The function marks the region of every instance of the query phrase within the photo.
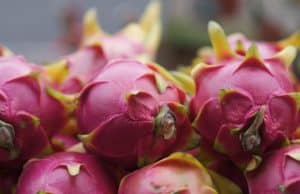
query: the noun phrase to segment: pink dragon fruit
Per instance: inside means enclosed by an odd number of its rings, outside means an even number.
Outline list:
[[[0,79],[1,90],[0,88],[0,99],[1,97],[0,108],[0,166],[5,166],[5,164],[14,166],[14,162],[19,163],[39,154],[49,146],[48,142],[47,135],[40,121],[41,115],[41,88],[37,76],[32,65],[27,63],[20,57],[2,57],[0,60],[0,71],[4,74]]]
[[[188,154],[178,153],[174,153],[168,157],[161,160],[153,164],[147,166],[141,169],[135,171],[129,174],[122,179],[119,189],[118,194],[132,194],[136,193],[145,194],[155,194],[159,193],[166,194],[176,193],[185,194],[216,194],[218,193],[210,176],[206,169],[194,158]]]
[[[117,163],[124,167],[133,168],[138,164],[143,164],[157,159],[178,149],[182,149],[185,145],[192,132],[187,115],[187,110],[184,104],[187,100],[186,96],[181,90],[165,80],[157,73],[143,64],[133,60],[120,59],[110,62],[98,75],[95,79],[88,84],[80,94],[77,112],[77,117],[81,138],[87,149],[96,153],[112,162]]]
[[[145,60],[149,60],[154,58],[160,39],[161,34],[160,19],[160,5],[158,1],[152,1],[149,5],[139,23],[134,23],[130,24],[118,33],[111,35],[104,32],[98,24],[97,19],[96,11],[92,10],[88,11],[84,19],[84,29],[82,47],[76,52],[66,57],[62,60],[53,64],[45,66],[48,75],[53,81],[57,88],[64,93],[75,93],[80,91],[104,66],[109,60],[119,58],[127,58]]]
[[[200,49],[198,53],[198,57],[196,58],[194,64],[200,61],[209,64],[215,64],[220,61],[229,59],[235,55],[245,56],[247,51],[254,42],[260,52],[261,58],[269,58],[273,56],[277,53],[281,51],[288,46],[300,47],[300,31],[283,40],[275,42],[259,41],[254,41],[250,40],[241,33],[235,33],[228,36],[227,38],[221,26],[215,22],[209,22],[209,33],[213,48],[207,47]]]
[[[193,75],[196,85],[196,94],[191,101],[190,105],[192,117],[194,118],[193,124],[199,133],[212,147],[219,152],[228,155],[241,169],[251,170],[255,168],[261,160],[261,155],[265,152],[274,148],[279,147],[293,134],[298,125],[298,112],[299,94],[294,93],[293,84],[289,77],[289,73],[287,68],[292,62],[296,54],[296,48],[289,46],[273,56],[268,58],[260,58],[258,48],[253,45],[249,48],[245,56],[235,55],[231,55],[232,51],[222,42],[213,41],[213,45],[216,49],[218,55],[227,57],[213,65],[200,64],[194,68]],[[222,31],[215,23],[209,25],[210,34],[217,37],[211,37],[217,40]]]
[[[39,66],[28,63],[21,57],[15,56],[11,57],[4,57],[0,58],[0,69],[3,74],[2,78],[0,80],[1,90],[0,88],[1,98],[1,112],[0,116],[1,120],[0,141],[0,165],[6,165],[14,167],[18,167],[22,163],[34,156],[37,156],[46,151],[50,151],[50,145],[48,141],[48,136],[50,137],[55,133],[63,126],[67,119],[67,114],[66,107],[59,101],[48,94],[46,80],[42,79],[43,71]]]
[[[283,40],[270,42],[272,41],[252,41],[250,40],[242,34],[240,33],[235,33],[230,35],[227,39],[231,49],[236,53],[241,55],[245,55],[247,50],[248,50],[253,42],[255,43],[260,51],[262,57],[265,58],[271,57],[275,54],[279,52],[283,49],[288,46],[291,46],[300,47],[300,32],[298,32],[293,34],[289,37]]]
[[[104,165],[95,157],[91,155],[85,154],[66,152],[60,152],[62,153],[57,153],[43,159],[37,159],[29,161],[25,166],[23,171],[19,179],[17,187],[16,194],[38,194],[49,193],[54,194],[65,193],[80,194],[84,193],[97,194],[115,194],[117,189],[117,188],[106,170]]]
[[[264,161],[261,166],[254,171],[247,174],[247,178],[249,189],[250,194],[296,194],[300,193],[300,157],[300,145],[294,144],[276,151],[268,154],[264,159]]]

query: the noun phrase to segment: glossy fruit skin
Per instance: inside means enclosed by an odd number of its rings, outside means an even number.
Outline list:
[[[261,166],[254,171],[246,174],[250,194],[266,194],[264,193],[280,194],[284,193],[289,194],[296,194],[300,193],[300,174],[299,176],[300,168],[299,157],[300,149],[300,145],[294,144],[280,149],[270,153],[264,158],[264,161]]]
[[[287,138],[291,137],[298,125],[298,114],[297,101],[293,96],[294,89],[287,70],[278,58],[261,59],[255,56],[245,57],[237,56],[213,65],[205,65],[194,73],[194,77],[196,85],[196,94],[192,99],[190,105],[191,113],[194,120],[193,125],[201,136],[216,150],[230,157],[237,165],[243,169],[247,168],[248,163],[252,160],[254,155],[260,155],[265,152],[281,146],[285,142]],[[262,120],[259,126],[257,126],[259,144],[252,152],[243,146],[242,135],[254,121],[259,113]],[[285,115],[281,115],[280,112],[285,112]]]
[[[186,109],[184,105],[187,99],[186,95],[181,90],[165,80],[156,72],[155,72],[142,63],[132,60],[115,60],[108,64],[103,70],[80,94],[77,112],[77,117],[80,133],[86,135],[82,140],[87,149],[95,153],[112,162],[127,168],[135,168],[138,163],[143,164],[157,159],[170,153],[175,150],[184,148],[191,134],[191,128]],[[156,130],[155,120],[160,112],[166,110],[169,117],[164,118],[171,122],[166,131]],[[170,136],[167,135],[170,131]]]
[[[14,56],[12,57],[4,57],[0,58],[0,70],[2,74],[0,81],[0,107],[1,130],[0,166],[10,168],[8,167],[17,168],[24,162],[32,157],[39,155],[49,148],[47,133],[42,119],[43,115],[41,110],[43,106],[43,101],[42,97],[43,90],[38,78],[39,68],[33,64],[27,63],[22,57]]]
[[[198,194],[216,194],[217,192],[214,187],[213,183],[208,173],[203,166],[188,154],[183,154],[175,153],[170,156],[163,159],[155,163],[149,165],[130,173],[122,179],[119,189],[118,194],[124,194],[141,193],[145,194],[170,193]]]
[[[68,193],[79,194],[83,193],[100,194],[116,194],[116,187],[110,176],[106,170],[106,167],[94,156],[87,154],[85,154],[66,152],[56,153],[48,157],[29,161],[25,166],[18,183],[16,194],[25,194],[48,193],[57,194]]]

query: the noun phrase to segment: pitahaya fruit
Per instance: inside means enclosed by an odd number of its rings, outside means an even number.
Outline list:
[[[210,193],[227,194],[241,194],[241,190],[229,180],[211,171],[208,171],[202,164],[189,154],[177,152],[157,162],[144,167],[126,175],[122,180],[120,184],[118,194],[140,193],[147,194],[161,193],[168,194],[174,193],[191,194],[206,194]]]
[[[137,164],[141,165],[155,160],[170,153],[175,150],[184,148],[192,132],[187,114],[187,110],[184,105],[187,101],[187,97],[184,92],[171,83],[164,80],[162,76],[145,65],[137,61],[131,60],[122,59],[112,61],[100,72],[96,78],[87,85],[81,93],[78,102],[77,115],[78,127],[81,134],[81,138],[87,149],[96,153],[110,161],[128,168],[135,168]]]
[[[251,170],[255,168],[259,163],[264,152],[271,150],[282,145],[291,137],[298,125],[299,94],[294,93],[293,84],[289,77],[289,73],[287,68],[292,62],[296,54],[296,48],[289,46],[273,56],[268,58],[261,58],[258,49],[254,44],[249,48],[245,56],[233,54],[229,47],[225,46],[223,41],[219,41],[220,45],[214,40],[214,46],[217,52],[224,52],[217,55],[227,57],[213,65],[209,65],[202,63],[195,67],[192,72],[196,85],[196,94],[192,99],[190,104],[191,114],[194,119],[193,124],[196,129],[199,133],[215,150],[228,156],[242,169]],[[217,24],[209,25],[209,30],[213,36],[212,39],[218,40],[222,31]]]
[[[145,194],[156,194],[160,193],[165,194],[177,193],[184,194],[216,194],[218,193],[210,176],[206,169],[194,158],[191,155],[182,153],[174,153],[168,157],[161,160],[155,163],[149,165],[143,168],[137,170],[129,174],[122,179],[119,189],[118,194],[132,194],[136,193]]]
[[[24,58],[18,57],[2,57],[0,60],[0,70],[3,74],[0,79],[0,100],[1,98],[0,107],[0,166],[15,166],[15,163],[21,163],[28,159],[41,153],[47,149],[49,145],[46,132],[43,127],[41,119],[42,99],[41,100],[42,92],[41,87],[37,75],[38,73],[34,70],[35,66],[25,62]]]
[[[18,182],[16,194],[38,194],[47,193],[56,194],[65,193],[80,194],[84,193],[97,194],[115,194],[117,189],[116,185],[112,180],[109,173],[106,170],[104,165],[94,156],[86,154],[66,152],[59,153],[56,153],[48,157],[41,159],[35,159],[30,161],[26,164]]]
[[[300,48],[300,32],[294,33],[289,37],[283,40],[277,41],[272,41],[274,42],[269,41],[249,40],[246,36],[240,33],[236,33],[232,34],[227,37],[226,36],[221,26],[215,22],[211,21],[209,24],[209,33],[213,48],[207,47],[200,49],[198,53],[198,57],[194,60],[194,64],[196,63],[203,62],[207,64],[215,64],[221,61],[229,59],[235,55],[245,56],[247,51],[252,46],[250,45],[255,44],[260,52],[261,57],[265,59],[265,58],[269,58],[273,56],[281,51],[288,46],[292,46]]]
[[[82,42],[83,46],[97,45],[102,49],[104,55],[106,59],[125,58],[132,58],[149,59],[153,59],[154,57],[160,42],[161,33],[160,2],[157,0],[152,0],[148,5],[144,13],[138,22],[134,23],[129,23],[124,29],[117,33],[112,35],[105,33],[101,28],[97,21],[96,11],[92,9],[88,11],[85,17],[84,23],[83,38]]]
[[[84,33],[82,43],[82,47],[76,52],[55,63],[45,66],[46,71],[48,75],[53,81],[56,88],[65,93],[75,93],[80,91],[104,66],[109,60],[120,58],[127,58],[145,60],[147,61],[153,59],[160,41],[161,32],[160,15],[160,3],[157,1],[152,1],[149,5],[139,22],[130,24],[118,33],[111,35],[104,32],[98,24],[97,19],[96,11],[92,9],[86,13],[84,20]]]
[[[252,194],[299,194],[300,192],[300,145],[294,144],[267,154],[262,165],[258,167],[255,171],[247,173],[247,178],[249,189],[249,193]]]

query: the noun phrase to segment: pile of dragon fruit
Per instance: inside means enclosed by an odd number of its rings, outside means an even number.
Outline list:
[[[201,48],[190,66],[180,67],[173,72],[154,62],[161,36],[160,2],[152,0],[139,21],[129,24],[116,34],[105,33],[98,23],[95,9],[88,11],[84,17],[83,34],[81,45],[77,51],[46,65],[34,64],[19,56],[2,46],[0,52],[0,194],[204,194],[300,194],[300,188],[300,94],[297,90],[300,85],[291,69],[300,45],[300,33],[296,33],[285,39],[276,42],[256,41],[250,40],[242,34],[236,33],[227,37],[220,25],[215,22],[208,22],[208,32],[212,47]]]

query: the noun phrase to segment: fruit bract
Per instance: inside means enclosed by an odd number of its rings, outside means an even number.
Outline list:
[[[41,194],[45,193],[58,194],[66,193],[79,194],[85,193],[98,194],[115,194],[117,189],[109,174],[106,170],[104,165],[92,155],[67,152],[57,153],[43,159],[30,160],[25,166],[18,183],[16,194]]]
[[[141,165],[155,160],[170,153],[175,150],[184,148],[192,132],[187,114],[187,110],[185,105],[187,98],[184,92],[171,83],[165,80],[162,76],[145,65],[137,61],[120,59],[110,62],[98,75],[95,79],[88,84],[80,94],[77,112],[77,118],[79,129],[81,134],[81,139],[87,148],[112,162],[115,162],[124,167],[133,168],[137,165]]]
[[[9,56],[13,55],[13,53],[7,48],[0,44],[0,57]]]
[[[256,46],[252,45],[248,50],[245,56],[236,55],[232,55],[230,50],[219,48],[227,58],[213,65],[209,65],[201,63],[193,69],[193,75],[196,85],[196,94],[191,101],[191,112],[194,119],[193,125],[204,139],[218,151],[229,156],[241,169],[251,170],[255,168],[261,160],[261,155],[265,152],[282,145],[292,136],[298,125],[298,99],[299,94],[294,93],[293,84],[289,77],[289,73],[287,68],[296,56],[296,48],[289,46],[273,56],[268,58],[261,58]],[[210,31],[218,35],[223,32],[217,25],[210,25]],[[225,45],[214,45],[214,47],[221,47]]]
[[[146,194],[151,194],[162,193],[167,194],[171,193],[192,194],[216,194],[218,193],[213,184],[213,182],[210,176],[204,167],[194,158],[188,154],[178,153],[174,153],[168,157],[161,160],[153,164],[147,166],[141,169],[135,171],[129,174],[122,179],[119,189],[118,194],[131,194],[135,193]]]
[[[300,193],[300,156],[300,145],[295,144],[284,148],[280,149],[268,154],[264,159],[264,161],[261,166],[256,169],[255,171],[247,173],[247,178],[249,189],[250,194],[263,194],[267,193],[278,194],[296,194]]]

